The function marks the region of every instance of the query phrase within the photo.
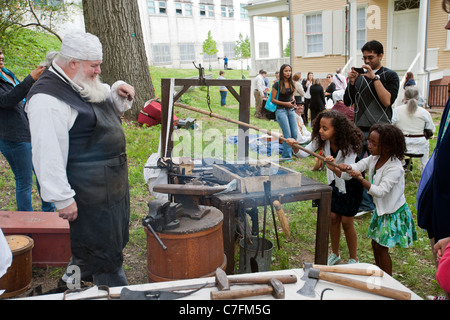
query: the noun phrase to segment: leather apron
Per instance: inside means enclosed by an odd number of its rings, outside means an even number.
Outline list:
[[[78,209],[78,217],[75,221],[70,223],[71,235],[71,247],[73,256],[82,266],[83,271],[91,274],[106,273],[115,273],[122,267],[123,259],[122,251],[129,239],[129,225],[130,205],[127,162],[125,138],[119,117],[115,114],[114,109],[109,100],[99,104],[92,104],[96,119],[96,125],[91,136],[85,145],[74,153],[69,151],[67,170],[68,181],[76,193],[75,199]]]

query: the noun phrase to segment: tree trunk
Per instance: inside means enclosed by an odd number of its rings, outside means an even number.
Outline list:
[[[112,1],[96,0],[83,0],[83,9],[86,31],[95,35],[99,38],[103,46],[102,80],[111,85],[118,80],[122,80],[135,87],[136,95],[132,109],[125,114],[125,117],[131,120],[137,120],[139,112],[144,106],[145,102],[155,97],[155,93],[150,74],[149,66],[146,54],[138,4],[137,0],[116,0]]]

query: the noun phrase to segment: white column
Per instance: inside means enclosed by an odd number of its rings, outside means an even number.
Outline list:
[[[282,17],[278,17],[279,31],[279,55],[280,59],[283,59],[284,55],[284,51],[283,34]]]
[[[250,78],[254,77],[258,74],[258,70],[256,70],[256,45],[255,41],[256,41],[255,37],[254,26],[254,16],[249,16],[250,24],[250,40],[251,60],[251,65],[250,72],[249,74]]]
[[[357,49],[358,51],[357,44],[357,0],[352,0],[349,2],[350,22],[350,36],[349,34],[350,42],[350,58],[352,58],[352,66],[360,65],[358,61],[356,61],[357,57]]]

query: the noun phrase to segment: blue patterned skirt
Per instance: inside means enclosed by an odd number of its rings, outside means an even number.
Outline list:
[[[378,217],[376,209],[374,210],[367,234],[367,237],[372,239],[382,246],[392,248],[396,246],[403,248],[407,248],[412,246],[413,242],[417,240],[417,235],[412,214],[407,203],[406,203],[395,212],[390,214],[385,214]]]

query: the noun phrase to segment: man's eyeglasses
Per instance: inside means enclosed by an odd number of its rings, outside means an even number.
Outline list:
[[[371,55],[369,56],[363,56],[361,59],[364,61],[368,60],[371,61],[374,59],[375,59],[376,55]]]

